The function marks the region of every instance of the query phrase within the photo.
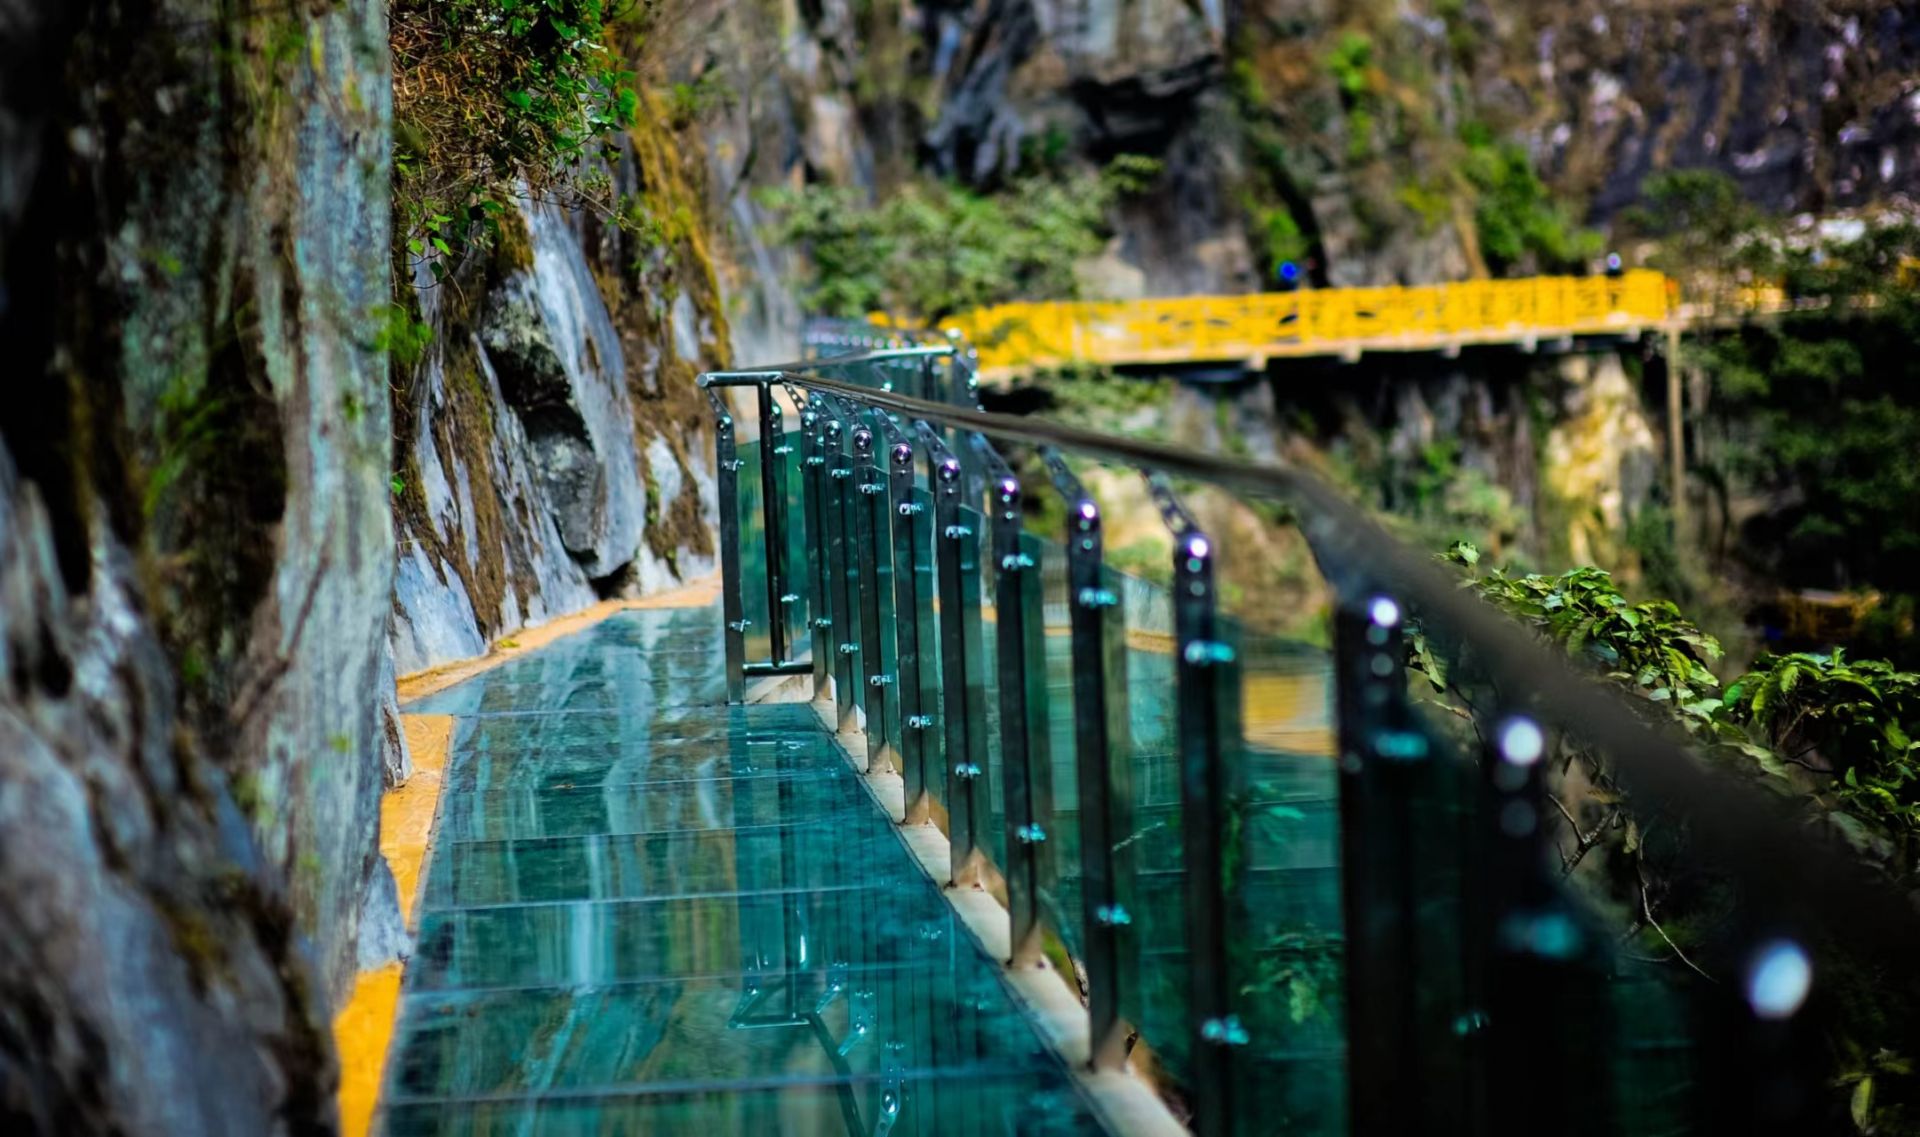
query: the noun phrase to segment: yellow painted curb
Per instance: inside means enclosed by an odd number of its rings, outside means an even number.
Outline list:
[[[381,800],[380,848],[393,874],[403,921],[412,931],[425,862],[452,737],[454,718],[442,715],[402,715],[402,724],[413,763],[413,773],[406,783],[385,793]],[[403,968],[398,962],[358,975],[348,1001],[334,1021],[333,1032],[341,1063],[341,1080],[337,1099],[343,1137],[364,1137],[369,1133],[395,1026]]]
[[[332,1025],[341,1064],[341,1080],[337,1098],[343,1137],[364,1137],[369,1131],[394,1027],[402,976],[402,965],[396,962],[374,971],[362,973],[357,977],[350,998]]]

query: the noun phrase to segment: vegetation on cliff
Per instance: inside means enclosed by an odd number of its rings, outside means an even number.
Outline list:
[[[1605,572],[1587,566],[1551,576],[1481,568],[1478,549],[1459,542],[1445,556],[1465,571],[1467,588],[1637,699],[1635,705],[1650,722],[1678,727],[1692,737],[1703,758],[1796,803],[1811,830],[1825,833],[1905,892],[1920,878],[1920,675],[1881,661],[1853,660],[1840,651],[1765,655],[1724,686],[1711,667],[1721,659],[1720,645],[1667,601],[1630,602]],[[1737,904],[1725,875],[1691,848],[1688,817],[1639,805],[1614,781],[1608,756],[1569,734],[1548,741],[1550,799],[1566,825],[1554,835],[1563,875],[1604,910],[1636,955],[1670,965],[1674,977],[1724,981],[1745,964],[1726,953],[1725,933]],[[1833,1038],[1836,1084],[1850,1100],[1861,1133],[1910,1133],[1912,1105],[1920,1099],[1902,1016],[1914,993],[1824,943],[1815,947],[1826,982],[1820,1013]],[[1465,648],[1431,638],[1416,620],[1408,640],[1408,664],[1484,743],[1496,725],[1489,718],[1507,704]]]
[[[604,0],[390,0],[389,16],[394,75],[394,145],[396,229],[415,258],[433,251],[445,255],[480,234],[494,235],[513,195],[605,196],[607,182],[584,160],[604,153],[610,136],[633,122],[639,107],[633,76],[616,46],[623,24],[644,20],[654,5],[622,5]]]
[[[878,310],[931,325],[956,312],[1014,300],[1068,299],[1077,297],[1075,261],[1098,253],[1104,243],[1108,212],[1122,195],[1139,190],[1158,170],[1157,162],[1123,155],[1099,171],[1068,174],[1029,173],[999,192],[985,193],[930,179],[910,181],[874,203],[852,188],[813,184],[797,190],[772,190],[763,198],[779,216],[776,237],[807,249],[813,264],[806,297],[811,308],[826,315],[859,317]]]
[[[1711,503],[1710,553],[1736,558],[1755,576],[1798,589],[1877,591],[1875,610],[1858,633],[1855,647],[1912,664],[1920,659],[1913,637],[1914,596],[1920,595],[1920,471],[1906,456],[1920,452],[1920,364],[1911,347],[1920,334],[1920,227],[1899,214],[1857,219],[1826,227],[1769,216],[1745,202],[1733,182],[1716,174],[1685,170],[1648,179],[1643,206],[1622,217],[1626,229],[1654,242],[1650,260],[1686,281],[1688,299],[1741,313],[1758,304],[1763,312],[1689,337],[1684,364],[1703,373],[1692,461]]]

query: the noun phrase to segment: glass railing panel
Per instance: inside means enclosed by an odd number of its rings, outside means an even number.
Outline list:
[[[830,661],[839,725],[843,730],[854,728],[863,707],[864,677],[860,646],[863,642],[863,613],[861,609],[860,567],[869,554],[860,537],[860,518],[867,504],[857,487],[855,464],[848,441],[853,423],[839,420],[838,429],[828,429],[822,490],[822,523],[828,535],[826,567],[830,629],[827,638],[834,655]]]
[[[1117,597],[1124,628],[1124,680],[1127,693],[1125,746],[1114,751],[1114,798],[1116,805],[1116,866],[1124,883],[1131,874],[1134,898],[1132,933],[1137,960],[1133,987],[1123,993],[1122,1009],[1165,1074],[1183,1081],[1188,1057],[1189,1023],[1186,879],[1181,843],[1181,792],[1179,756],[1175,746],[1177,719],[1175,637],[1171,599],[1166,588],[1134,574],[1107,569],[1106,585]]]
[[[1221,716],[1230,832],[1225,881],[1231,1004],[1248,1039],[1235,1074],[1231,1099],[1242,1124],[1276,1125],[1301,1134],[1347,1133],[1345,942],[1340,872],[1338,772],[1331,739],[1331,658],[1327,652],[1222,617],[1218,631],[1234,662],[1224,666]]]
[[[948,833],[952,846],[952,870],[955,883],[973,883],[980,854],[989,770],[986,733],[986,672],[981,613],[982,585],[980,533],[986,524],[979,510],[948,496],[954,484],[943,469],[935,499],[946,503],[934,521],[938,532],[938,565],[941,574],[939,623],[943,678],[941,722],[946,750],[942,781]]]
[[[785,493],[784,530],[787,558],[784,566],[786,594],[795,598],[783,604],[789,658],[802,658],[811,651],[811,618],[814,606],[814,576],[809,567],[812,555],[812,535],[806,505],[804,450],[800,429],[789,429],[781,435],[780,476]],[[800,416],[791,414],[786,417],[789,424],[798,424]]]
[[[1019,781],[1025,804],[1018,809],[1010,793],[1000,798],[1006,819],[1009,866],[1017,859],[1024,864],[1024,873],[1013,887],[1024,890],[1024,895],[1010,895],[1016,958],[1023,961],[1034,952],[1058,954],[1061,921],[1054,908],[1058,844],[1053,761],[1053,727],[1043,575],[1047,558],[1059,554],[1034,534],[1019,534],[1014,591],[998,614],[1013,624],[1007,640],[1018,673],[1001,677],[1003,691],[1016,691],[1021,717],[1012,724],[1024,765],[1003,781]],[[1003,715],[1013,714],[1013,708],[1003,699]]]
[[[946,796],[944,724],[945,705],[938,611],[935,510],[933,495],[923,486],[915,485],[909,502],[915,508],[911,514],[913,559],[910,568],[914,581],[917,610],[899,616],[913,621],[918,645],[918,683],[923,722],[903,724],[903,729],[913,731],[920,751],[925,793],[938,800]]]
[[[761,442],[742,442],[737,448],[740,533],[742,612],[746,624],[744,632],[746,659],[750,662],[765,662],[772,656],[771,619],[768,603],[768,549],[764,519],[764,501],[760,454]]]
[[[1079,960],[1085,951],[1082,924],[1082,867],[1079,818],[1080,800],[1077,772],[1072,646],[1070,620],[1071,600],[1066,550],[1058,541],[1029,536],[1026,541],[1039,571],[1038,607],[1041,630],[1039,682],[1044,685],[1046,750],[1052,794],[1050,821],[1042,819],[1052,851],[1054,873],[1051,885],[1041,891],[1041,908],[1068,956]],[[1071,963],[1062,967],[1062,975],[1074,975]],[[1067,962],[1056,958],[1056,966]]]
[[[1512,1066],[1528,1068],[1527,1100],[1565,1100],[1576,1110],[1568,1132],[1599,1135],[1737,1130],[1809,1131],[1781,1120],[1814,1113],[1812,1103],[1788,1103],[1785,1087],[1797,1074],[1782,1066],[1768,1080],[1779,1097],[1761,1103],[1747,1074],[1726,1082],[1722,1031],[1729,1021],[1712,1008],[1722,992],[1692,968],[1703,962],[1718,973],[1747,964],[1756,945],[1732,946],[1741,938],[1784,934],[1755,908],[1682,952],[1647,923],[1650,899],[1678,849],[1684,848],[1692,886],[1712,890],[1711,911],[1754,903],[1724,877],[1712,881],[1681,817],[1636,812],[1617,795],[1615,758],[1584,741],[1575,727],[1537,715],[1501,697],[1509,689],[1489,678],[1478,651],[1423,623],[1415,609],[1402,630],[1418,638],[1419,658],[1440,664],[1445,691],[1414,675],[1430,700],[1418,721],[1462,776],[1449,786],[1454,826],[1415,829],[1426,859],[1443,865],[1417,884],[1453,900],[1452,927],[1415,924],[1422,943],[1460,944],[1465,964],[1453,975],[1429,967],[1422,975],[1432,1019],[1454,1001],[1480,1045],[1454,1047],[1427,1077],[1488,1083]],[[1461,1106],[1491,1127],[1508,1123],[1516,1104],[1493,1096]],[[1683,900],[1668,892],[1655,916],[1684,926]],[[1625,850],[1609,841],[1608,817],[1633,828]],[[1439,1038],[1440,1025],[1421,1015],[1420,1027]]]
[[[876,439],[855,471],[859,537],[862,548],[860,567],[862,625],[866,633],[861,656],[866,685],[862,693],[866,714],[866,738],[869,756],[884,770],[896,766],[901,727],[898,686],[899,668],[895,623],[896,600],[893,565],[895,512],[890,498],[885,439],[870,414],[866,420]]]
[[[975,841],[994,871],[1004,873],[1006,862],[1006,813],[1003,770],[1002,711],[1000,696],[996,598],[997,582],[991,522],[987,515],[970,507],[961,508],[962,524],[973,532],[968,595],[976,599],[967,618],[969,637],[967,688],[970,708],[977,708],[976,721],[982,725],[978,747],[984,757],[979,778],[975,779]]]
[[[1147,896],[1140,889],[1140,867],[1152,864],[1158,842],[1165,839],[1164,831],[1148,833],[1143,829],[1161,823],[1161,819],[1137,816],[1136,780],[1141,760],[1140,740],[1157,738],[1155,701],[1166,694],[1134,689],[1134,650],[1125,598],[1131,586],[1126,575],[1104,565],[1100,571],[1102,642],[1109,739],[1107,794],[1114,910],[1119,923],[1115,967],[1120,1016],[1138,1027],[1150,1020],[1160,1026],[1160,1003],[1155,1001],[1151,1013],[1141,985],[1145,949],[1178,934],[1170,922],[1170,905],[1178,902],[1161,895]],[[1137,702],[1142,706],[1138,721],[1133,708]],[[1075,597],[1075,603],[1089,602],[1087,598]]]

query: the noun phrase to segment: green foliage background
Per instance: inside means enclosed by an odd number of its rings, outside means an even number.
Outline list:
[[[1142,189],[1159,170],[1151,160],[1121,155],[1100,172],[1024,175],[999,192],[985,193],[934,180],[912,180],[873,203],[853,189],[820,185],[764,192],[761,200],[778,214],[775,238],[806,248],[812,263],[806,298],[811,308],[825,315],[859,317],[878,311],[932,325],[957,312],[1013,300],[1067,299],[1076,297],[1075,261],[1101,251],[1110,207],[1124,194]]]
[[[1607,573],[1587,566],[1552,576],[1481,569],[1478,550],[1461,542],[1445,555],[1467,573],[1465,586],[1634,697],[1649,722],[1678,726],[1692,737],[1704,759],[1796,804],[1812,834],[1827,834],[1888,880],[1890,903],[1920,882],[1920,676],[1883,661],[1851,660],[1841,651],[1763,656],[1724,687],[1711,666],[1721,659],[1720,645],[1667,601],[1629,602]],[[1686,839],[1688,819],[1632,801],[1612,778],[1607,757],[1565,734],[1552,739],[1547,762],[1552,800],[1567,824],[1555,832],[1564,875],[1629,928],[1639,954],[1711,980],[1724,980],[1743,964],[1721,949],[1733,899],[1724,877],[1695,858]],[[1910,992],[1829,945],[1816,945],[1817,970],[1831,995],[1826,1025],[1836,1058],[1836,1089],[1844,1094],[1857,1129],[1864,1133],[1911,1133],[1914,1104],[1920,1101],[1904,1014],[1912,1010]],[[1493,725],[1482,717],[1503,703],[1464,649],[1433,639],[1416,619],[1409,628],[1408,662],[1442,704],[1456,710],[1483,738]]]

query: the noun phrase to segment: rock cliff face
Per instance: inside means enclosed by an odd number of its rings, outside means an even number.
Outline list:
[[[713,262],[697,229],[647,248],[630,234],[554,205],[525,203],[484,262],[457,266],[445,285],[416,265],[416,296],[435,337],[426,355],[395,387],[395,477],[400,552],[394,590],[394,657],[402,673],[481,653],[511,631],[607,597],[654,591],[713,569],[712,519],[715,507],[710,414],[692,385],[695,373],[724,362],[727,331]],[[681,150],[657,120],[636,130],[612,175],[621,198],[642,209],[704,215],[702,155]]]
[[[1582,0],[1554,6],[1511,0],[953,0],[858,5],[759,0],[714,15],[721,44],[710,63],[740,95],[728,134],[756,185],[807,177],[883,188],[913,168],[988,186],[1034,156],[1099,162],[1121,151],[1151,155],[1166,163],[1161,184],[1126,209],[1094,290],[1123,294],[1245,290],[1268,282],[1268,225],[1280,215],[1326,284],[1429,282],[1485,272],[1465,152],[1474,127],[1521,146],[1552,187],[1589,220],[1601,224],[1635,200],[1648,173],[1707,165],[1735,177],[1754,201],[1777,212],[1823,211],[1878,202],[1920,187],[1919,4],[1843,0],[1766,0],[1740,5],[1687,0]]]
[[[495,637],[598,598],[662,587],[711,567],[712,437],[693,374],[723,360],[727,332],[705,230],[701,162],[652,103],[605,175],[623,212],[652,223],[620,228],[590,212],[526,203],[492,253],[453,264],[444,283],[412,263],[414,312],[434,333],[418,364],[393,367],[389,62],[382,0],[237,6],[205,0],[62,4],[9,0],[0,4],[0,312],[11,382],[0,429],[0,1124],[7,1133],[299,1134],[332,1132],[334,1061],[326,1023],[355,971],[406,952],[392,878],[377,850],[379,792],[408,773],[393,696],[393,673],[483,652]]]
[[[1435,552],[1459,538],[1474,541],[1497,563],[1544,569],[1573,564],[1599,564],[1636,583],[1645,569],[1631,535],[1649,510],[1663,505],[1661,424],[1647,412],[1636,355],[1604,352],[1527,356],[1517,352],[1484,352],[1453,360],[1422,356],[1370,357],[1361,365],[1304,360],[1257,381],[1204,387],[1168,382],[1158,400],[1141,394],[1127,413],[1065,411],[1096,430],[1146,432],[1182,447],[1311,470],[1384,515],[1404,539]],[[1225,586],[1260,601],[1247,617],[1292,636],[1322,635],[1328,594],[1299,531],[1223,492],[1195,486],[1185,503],[1226,551],[1220,569]],[[1108,548],[1130,566],[1162,566],[1171,551],[1164,524],[1137,477],[1110,469],[1088,479],[1104,506]]]
[[[0,422],[0,936],[0,1123],[10,1133],[311,1133],[331,1126],[326,1009],[360,958],[391,957],[400,946],[392,883],[374,845],[383,744],[378,695],[393,548],[388,514],[385,364],[366,328],[388,294],[385,20],[378,0],[273,7],[247,17],[205,0],[109,5],[9,4],[0,121],[0,255],[10,394]]]

